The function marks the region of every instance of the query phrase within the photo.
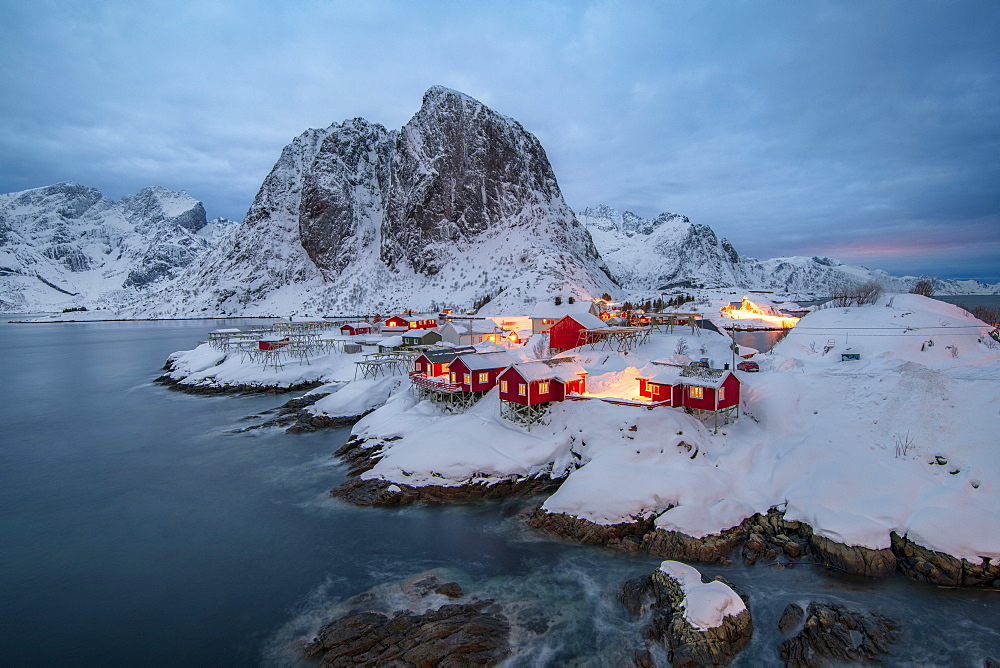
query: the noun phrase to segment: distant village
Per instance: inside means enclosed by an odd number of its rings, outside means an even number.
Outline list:
[[[445,310],[435,313],[404,312],[388,317],[372,316],[344,321],[324,318],[288,318],[247,331],[224,329],[212,331],[209,342],[218,350],[241,351],[244,360],[278,370],[291,360],[308,361],[310,355],[336,353],[357,355],[355,379],[373,379],[396,375],[408,377],[413,393],[452,413],[467,410],[493,389],[498,387],[501,417],[529,428],[540,421],[553,402],[596,400],[614,404],[681,409],[712,421],[716,429],[739,417],[741,381],[734,371],[757,371],[757,363],[745,360],[758,351],[733,345],[730,361],[713,362],[710,358],[688,358],[684,349],[666,359],[644,360],[632,381],[633,387],[614,396],[589,394],[587,384],[588,372],[574,353],[604,351],[624,354],[650,341],[650,337],[681,333],[697,338],[705,331],[719,332],[718,326],[702,312],[682,310],[691,297],[681,296],[635,306],[606,298],[591,300],[557,297],[536,304],[527,316],[482,317]],[[719,315],[736,328],[741,313],[775,320],[760,327],[792,327],[797,318],[785,315],[770,315],[746,299],[740,308],[723,309]]]

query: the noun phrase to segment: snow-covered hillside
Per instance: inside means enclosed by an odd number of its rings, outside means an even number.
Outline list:
[[[104,197],[99,190],[72,183],[64,183],[0,196],[0,311],[56,310],[76,306],[118,306],[147,288],[176,276],[177,272],[211,248],[233,225],[222,218],[208,224],[202,204],[188,195],[157,187],[146,188],[117,202]]]
[[[827,257],[785,257],[761,260],[741,256],[727,240],[718,238],[710,227],[693,223],[685,216],[665,212],[653,219],[644,219],[630,212],[621,213],[605,205],[582,210],[579,218],[589,230],[599,251],[615,277],[627,292],[649,294],[677,288],[685,289],[700,288],[714,289],[767,290],[788,294],[828,296],[854,285],[876,280],[889,292],[908,292],[917,281],[928,277],[892,276],[883,271],[845,264]],[[930,278],[937,294],[1000,294],[1000,284],[986,284],[978,281]]]
[[[420,111],[398,132],[359,118],[304,133],[287,146],[262,186],[242,226],[233,237],[163,292],[151,297],[137,313],[149,316],[174,316],[205,312],[243,315],[305,313],[346,314],[449,305],[462,307],[491,298],[483,313],[526,311],[535,300],[560,292],[585,299],[615,289],[589,235],[565,203],[542,146],[520,124],[455,91],[435,86],[426,93]]]

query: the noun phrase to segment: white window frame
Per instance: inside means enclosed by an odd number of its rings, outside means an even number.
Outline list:
[[[487,372],[481,372],[479,373],[478,382],[481,383],[487,383],[489,380],[489,373]]]
[[[508,381],[504,380],[500,382],[500,390],[503,394],[508,392]]]
[[[689,386],[689,398],[696,399],[704,399],[704,392],[703,388],[695,386]]]

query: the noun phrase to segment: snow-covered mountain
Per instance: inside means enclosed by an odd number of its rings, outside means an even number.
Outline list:
[[[216,244],[234,224],[220,218],[208,224],[202,204],[188,195],[157,187],[146,188],[117,202],[103,196],[99,190],[72,183],[61,184],[0,195],[0,311],[54,310],[71,306],[116,306],[136,294],[175,276],[180,268],[185,267]]]
[[[637,293],[651,293],[678,288],[762,290],[809,295],[829,296],[847,287],[876,280],[889,292],[908,292],[919,279],[932,280],[936,294],[1000,294],[1000,284],[987,284],[979,281],[891,275],[881,270],[845,264],[829,257],[786,257],[761,260],[741,256],[727,240],[719,238],[709,226],[691,223],[687,217],[667,212],[648,220],[629,212],[621,213],[605,205],[583,209],[579,215],[612,273],[626,291]]]
[[[744,278],[740,256],[728,241],[718,238],[710,227],[693,223],[685,216],[665,212],[653,219],[645,219],[627,211],[622,214],[603,204],[599,207],[583,209],[579,219],[588,229],[598,249],[613,275],[624,288],[634,291],[656,291],[679,287],[723,287],[736,285]]]
[[[464,306],[490,299],[483,312],[523,311],[528,304],[555,293],[585,298],[616,288],[589,235],[565,203],[544,151],[537,139],[515,121],[456,91],[436,86],[426,92],[421,108],[399,132],[359,118],[304,132],[284,149],[235,235],[138,310],[145,316],[176,316],[190,313],[261,314],[347,314],[441,305]]]

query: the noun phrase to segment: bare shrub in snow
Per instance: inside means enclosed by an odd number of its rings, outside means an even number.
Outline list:
[[[895,455],[897,458],[906,457],[915,447],[913,443],[913,440],[908,431],[903,437],[896,433],[893,437],[895,444]]]
[[[675,354],[680,355],[685,355],[689,352],[689,348],[688,343],[685,337],[682,337],[677,340],[675,351]]]
[[[916,294],[928,297],[932,297],[934,293],[934,288],[932,282],[929,280],[924,279],[917,282],[910,291],[912,294]]]
[[[982,305],[978,305],[972,308],[971,313],[978,319],[994,326],[1000,326],[1000,307]]]
[[[832,298],[830,303],[836,307],[844,307],[868,305],[876,303],[883,293],[883,288],[878,282],[873,281],[862,284],[847,286],[838,291]]]
[[[534,344],[532,350],[535,359],[548,359],[551,355],[550,343],[548,334],[539,334]]]

